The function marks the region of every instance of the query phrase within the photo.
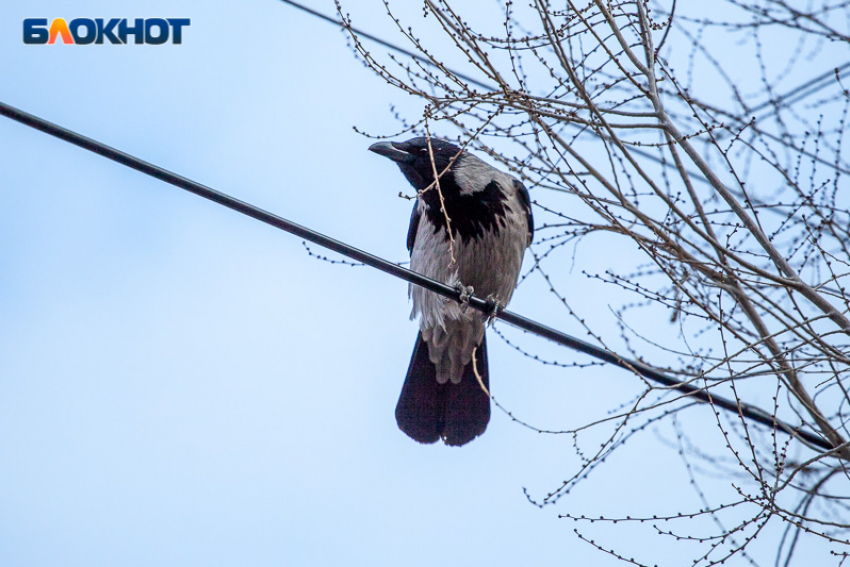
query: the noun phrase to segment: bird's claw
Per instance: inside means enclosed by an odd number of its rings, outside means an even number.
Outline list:
[[[457,291],[459,295],[458,300],[461,304],[461,309],[465,311],[468,307],[469,301],[474,293],[474,286],[464,286],[461,281],[457,280],[454,285],[455,290]]]
[[[487,325],[492,325],[496,318],[499,311],[500,311],[505,307],[500,300],[492,295],[487,297],[486,301],[488,305],[487,321]]]

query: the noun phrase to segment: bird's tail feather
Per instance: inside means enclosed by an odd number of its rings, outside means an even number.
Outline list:
[[[445,407],[445,423],[442,436],[446,444],[457,446],[464,445],[476,437],[484,433],[490,418],[490,400],[488,395],[483,391],[475,374],[476,368],[485,388],[489,391],[488,363],[485,336],[475,352],[475,370],[472,361],[464,367],[460,382],[456,384],[450,382],[445,385],[447,392]]]
[[[421,443],[433,443],[442,438],[447,445],[459,446],[467,443],[485,431],[490,417],[489,397],[483,392],[475,375],[472,362],[464,367],[460,382],[456,384],[449,381],[443,384],[438,384],[436,365],[429,360],[428,347],[419,333],[404,385],[396,409],[396,417],[399,428],[410,437]],[[485,386],[489,389],[488,368],[485,337],[476,352],[476,368]]]

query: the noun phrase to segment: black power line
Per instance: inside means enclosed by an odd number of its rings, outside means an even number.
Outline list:
[[[184,177],[1,102],[0,114],[21,123],[190,192],[253,218],[446,297],[459,301],[459,293],[456,289],[351,246]],[[692,398],[708,403],[803,440],[808,443],[829,451],[836,449],[832,444],[815,433],[795,427],[752,405],[712,394],[707,390],[673,378],[646,364],[621,357],[616,354],[509,311],[499,311],[496,317],[517,327],[609,363],[634,372]],[[471,296],[468,305],[482,312],[490,312],[490,305],[484,300]]]

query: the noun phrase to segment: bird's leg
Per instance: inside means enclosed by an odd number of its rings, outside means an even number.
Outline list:
[[[486,301],[488,305],[487,321],[487,325],[492,325],[495,320],[498,313],[500,311],[505,307],[500,300],[494,296],[491,295],[487,297]]]

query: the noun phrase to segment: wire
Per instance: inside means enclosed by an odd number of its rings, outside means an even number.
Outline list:
[[[424,63],[433,66],[433,62],[431,60],[399,46],[391,43],[352,26],[348,26],[343,22],[291,0],[279,0],[282,2],[308,13],[325,21],[339,26],[345,29],[349,29],[357,35],[365,38]],[[480,87],[492,92],[496,90],[493,86],[459,72],[451,71],[452,74]]]
[[[397,45],[377,37],[352,26],[348,26],[343,22],[291,0],[279,0],[282,2],[319,18],[324,21],[334,24],[344,29],[348,29],[358,35],[431,66],[435,66],[432,61],[413,52]],[[490,92],[497,92],[496,88],[457,71],[446,67],[447,71],[453,75],[472,83]],[[670,168],[668,163],[656,156],[644,150],[637,148],[631,148],[632,152],[645,158]],[[688,171],[690,177],[709,183],[707,179],[698,172]],[[590,129],[590,132],[610,142],[610,137]],[[583,126],[568,122],[567,126],[574,129],[584,130]]]
[[[0,102],[0,114],[25,125],[53,136],[145,174],[180,188],[353,259],[453,300],[460,301],[460,293],[454,288],[290,221],[240,200],[55,124]],[[831,451],[838,449],[815,433],[792,426],[755,406],[715,395],[706,390],[671,377],[642,362],[630,360],[591,344],[509,311],[497,311],[496,317],[514,326],[609,363],[634,372],[692,398],[708,403],[803,440],[809,444]],[[489,314],[492,308],[487,301],[473,296],[467,301],[471,307]]]

